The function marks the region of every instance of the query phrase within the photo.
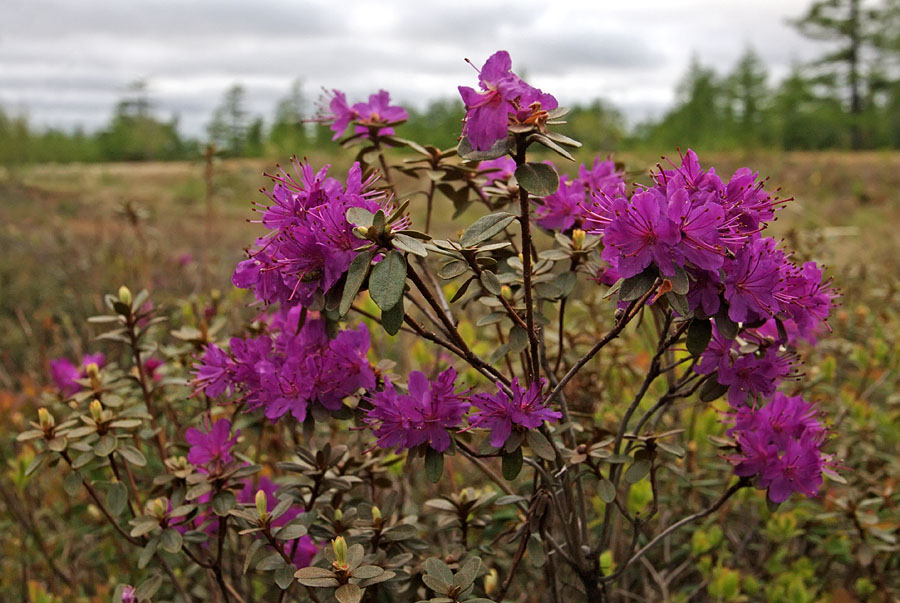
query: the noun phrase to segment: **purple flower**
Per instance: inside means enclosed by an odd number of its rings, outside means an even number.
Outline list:
[[[344,92],[333,89],[328,111],[321,114],[316,121],[330,124],[330,128],[334,133],[333,140],[339,139],[350,124],[355,124],[354,134],[370,137],[372,129],[377,129],[375,133],[379,136],[393,135],[394,130],[386,124],[394,124],[408,119],[408,114],[405,109],[399,106],[390,105],[390,96],[388,92],[383,90],[369,96],[368,102],[358,102],[350,107]]]
[[[122,592],[122,603],[137,603],[134,587],[130,585],[126,585]]]
[[[822,475],[829,458],[820,451],[827,431],[818,420],[814,407],[798,396],[790,397],[778,391],[769,404],[761,407],[741,407],[733,415],[735,425],[728,430],[728,434],[734,436],[739,446],[740,453],[728,459],[735,467],[735,474],[745,477],[758,476],[759,487],[768,489],[768,496],[774,502],[784,502],[794,491],[810,497],[815,496],[822,481]]]
[[[528,85],[511,71],[511,60],[507,51],[498,51],[487,60],[479,73],[479,83],[482,93],[464,85],[457,87],[467,110],[463,131],[463,135],[467,136],[473,148],[482,151],[489,150],[495,142],[506,137],[510,119],[520,122],[536,119],[542,112],[557,108],[557,102],[554,97]]]
[[[334,89],[333,96],[329,104],[330,115],[323,116],[324,121],[331,123],[330,129],[335,133],[332,140],[339,139],[350,123],[359,116],[350,106],[346,99],[346,95],[341,91]]]
[[[374,372],[367,357],[370,344],[368,331],[365,325],[342,331],[333,339],[329,339],[324,322],[313,312],[308,313],[305,323],[299,328],[300,306],[293,306],[269,319],[269,332],[254,338],[232,338],[230,342],[231,354],[226,353],[213,344],[209,345],[203,358],[194,365],[194,387],[210,396],[220,395],[226,391],[240,393],[249,410],[264,409],[266,417],[273,421],[289,413],[300,422],[305,421],[309,404],[317,403],[329,410],[339,410],[344,399],[362,390],[374,389],[376,382]]]
[[[545,381],[531,383],[527,389],[519,386],[518,378],[514,378],[511,385],[512,397],[505,393],[501,383],[497,382],[498,392],[492,395],[481,393],[472,397],[472,405],[482,409],[469,416],[470,428],[482,428],[491,430],[490,444],[496,448],[501,448],[509,437],[514,427],[521,432],[539,427],[545,421],[554,422],[562,416],[560,412],[552,410],[543,404],[542,391]]]
[[[673,275],[676,256],[675,246],[681,238],[678,228],[666,215],[665,198],[657,189],[649,189],[635,194],[630,201],[620,197],[614,201],[612,207],[615,216],[602,232],[604,248],[602,258],[615,267],[621,276],[626,278],[639,274],[653,262],[664,275]]]
[[[535,213],[538,225],[549,230],[567,231],[576,224],[576,219],[580,222],[585,195],[584,187],[579,179],[572,180],[566,175],[561,175],[559,181],[559,188],[553,193],[540,200],[540,204]]]
[[[194,364],[194,370],[196,377],[193,382],[195,389],[202,389],[207,396],[214,397],[222,395],[228,389],[231,393],[234,388],[231,376],[234,366],[232,359],[215,344],[209,343],[203,357],[199,362]]]
[[[408,395],[398,393],[393,384],[387,381],[384,390],[371,397],[372,407],[364,421],[372,427],[378,446],[385,448],[410,449],[426,443],[437,452],[444,452],[452,443],[448,430],[458,427],[469,405],[463,396],[464,392],[455,392],[456,371],[449,367],[439,375],[436,381],[430,382],[422,372],[414,371],[409,374]]]
[[[781,361],[775,348],[768,348],[766,352],[760,355],[750,353],[739,356],[731,362],[719,363],[717,381],[723,385],[729,386],[728,400],[731,405],[737,407],[744,403],[751,396],[757,396],[768,397],[772,395],[781,380],[790,373],[791,367],[790,363]]]
[[[83,357],[79,366],[77,367],[67,358],[59,358],[50,361],[50,375],[52,380],[57,388],[64,396],[69,397],[81,390],[81,386],[75,381],[87,377],[87,367],[91,364],[95,364],[98,368],[103,366],[106,357],[101,353],[88,354]]]
[[[815,497],[823,480],[822,473],[824,463],[818,449],[818,442],[807,437],[800,440],[789,440],[782,454],[773,462],[768,464],[761,473],[761,485],[765,484],[768,488],[768,496],[774,502],[779,503],[787,500],[793,492],[801,493],[809,497]]]
[[[739,250],[734,260],[727,260],[724,265],[725,279],[725,297],[729,304],[728,316],[735,322],[744,322],[772,316],[778,311],[775,294],[780,275],[781,259],[774,253],[775,241],[770,238],[756,240]]]
[[[66,397],[70,396],[78,392],[81,387],[76,381],[80,376],[78,368],[67,358],[59,358],[50,361],[50,372],[52,380],[59,391]]]
[[[514,174],[516,167],[515,160],[505,154],[504,156],[495,159],[483,161],[479,163],[478,168],[479,173],[485,175],[489,184],[499,181],[506,181]]]
[[[353,233],[353,226],[346,219],[347,209],[359,207],[375,212],[381,207],[380,202],[387,203],[385,193],[374,188],[376,181],[374,176],[363,180],[360,165],[355,163],[349,171],[345,185],[327,175],[327,167],[317,172],[295,158],[292,162],[294,174],[281,169],[277,174],[269,174],[275,183],[272,193],[266,192],[272,204],[259,209],[262,224],[272,229],[268,235],[257,239],[256,248],[249,251],[250,257],[237,265],[232,281],[237,287],[253,289],[258,300],[266,304],[277,302],[287,305],[311,306],[339,281],[356,255],[361,242]]]
[[[193,428],[188,428],[185,433],[185,438],[191,446],[187,456],[187,461],[205,473],[209,472],[218,473],[222,468],[233,460],[230,451],[236,442],[240,432],[236,432],[233,437],[229,437],[231,433],[231,422],[223,418],[210,425],[208,419],[204,421],[203,431]]]
[[[390,105],[390,96],[388,92],[381,89],[378,93],[370,95],[367,103],[357,103],[353,105],[353,109],[357,115],[355,134],[369,134],[371,128],[376,128],[385,124],[392,124],[408,120],[408,112],[403,107]],[[395,131],[390,127],[380,127],[377,131],[378,136],[392,135]]]

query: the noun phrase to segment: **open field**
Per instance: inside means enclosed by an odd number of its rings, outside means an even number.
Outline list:
[[[684,582],[703,580],[700,600],[802,602],[892,601],[900,580],[897,552],[900,464],[900,227],[900,153],[699,153],[704,166],[715,165],[724,179],[745,164],[769,178],[767,190],[780,189],[779,197],[792,197],[772,229],[801,260],[813,259],[825,265],[843,295],[829,322],[833,332],[806,353],[802,393],[819,404],[838,435],[828,446],[846,468],[847,486],[827,481],[818,500],[794,499],[778,513],[770,512],[760,491],[748,491],[728,514],[696,526],[700,539],[686,532],[680,546],[692,554]],[[102,545],[96,536],[79,552],[63,536],[70,520],[91,513],[61,500],[57,482],[44,490],[21,476],[31,451],[11,439],[34,416],[39,394],[48,389],[48,361],[59,356],[77,357],[96,348],[92,339],[100,330],[84,320],[103,311],[103,295],[127,283],[134,292],[146,287],[168,316],[195,317],[220,299],[235,324],[255,311],[244,307],[249,297],[230,285],[230,276],[242,250],[263,230],[253,222],[252,203],[263,199],[256,189],[270,184],[261,174],[273,165],[263,160],[225,160],[214,163],[210,180],[203,162],[35,165],[0,171],[0,452],[4,455],[0,478],[21,490],[22,500],[35,502],[36,516],[50,522],[45,550],[57,551],[70,567],[102,573],[104,561],[85,552]],[[630,395],[635,385],[626,376],[607,384],[594,375],[581,384],[601,392],[594,418],[598,426],[616,421],[622,409],[610,403]],[[701,444],[690,451],[687,474],[712,475],[725,464],[705,437],[696,437]],[[697,433],[716,435],[723,431],[717,408],[696,406],[684,409]],[[52,562],[41,559],[30,540],[27,572],[41,588],[53,583]],[[617,155],[639,184],[660,158],[632,153]],[[733,567],[741,570],[741,592],[760,595],[743,599],[714,595],[717,581],[727,582]],[[0,549],[22,545],[15,523],[1,513],[10,503],[0,502]],[[13,560],[0,560],[0,599],[23,572]],[[453,237],[450,202],[438,197],[436,233]],[[310,157],[314,166],[333,161],[338,178],[346,174],[347,156]],[[108,601],[112,586],[104,584],[87,595],[65,600]],[[649,357],[625,349],[623,360],[641,368]],[[743,533],[745,520],[758,525],[761,541]],[[66,508],[41,514],[40,499]],[[411,207],[414,221],[424,210],[414,195]],[[673,507],[684,502],[679,491],[669,494]],[[394,353],[422,356],[423,346]],[[107,548],[105,559],[119,559],[119,553]],[[396,345],[399,340],[383,338],[379,345]],[[717,542],[704,549],[704,537]],[[478,332],[464,332],[474,342]]]

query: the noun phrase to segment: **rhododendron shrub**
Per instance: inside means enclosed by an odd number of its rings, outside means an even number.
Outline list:
[[[121,600],[148,600],[164,582],[168,598],[371,601],[462,601],[527,599],[535,574],[544,574],[543,599],[605,601],[642,558],[655,555],[658,543],[755,489],[773,505],[818,494],[825,476],[835,476],[826,419],[804,395],[800,348],[825,333],[836,292],[817,264],[801,260],[765,230],[788,200],[775,197],[749,168],[723,178],[689,149],[635,183],[611,157],[597,157],[575,168],[571,151],[581,145],[557,131],[566,113],[554,98],[513,73],[510,55],[500,50],[477,71],[477,87],[459,86],[466,113],[458,147],[443,150],[396,135],[407,115],[383,90],[354,105],[334,89],[321,116],[342,146],[359,148],[345,177],[297,158],[268,176],[273,186],[253,208],[258,231],[233,273],[232,284],[247,291],[253,319],[227,337],[220,322],[173,330],[177,343],[157,349],[148,333],[162,320],[143,294],[133,299],[127,287],[106,299],[112,314],[95,319],[114,326],[104,337],[129,349],[132,367],[103,366],[103,357],[86,356],[81,368],[64,359],[51,365],[60,403],[42,413],[22,439],[45,442],[34,467],[48,460],[66,466],[73,491],[83,487],[119,536],[134,547],[138,569],[153,565],[160,573],[135,587],[121,583]],[[687,408],[714,408],[725,428],[718,439],[717,495],[686,494],[694,477],[684,451],[700,448]],[[611,367],[627,366],[635,380],[626,397],[609,398]],[[433,205],[447,199],[465,221],[445,228],[431,224]],[[683,516],[661,511],[667,498],[682,496],[698,507]],[[437,530],[420,515],[425,508],[444,515]],[[176,388],[183,400],[173,407],[165,388]],[[486,523],[479,515],[491,508],[500,510]]]

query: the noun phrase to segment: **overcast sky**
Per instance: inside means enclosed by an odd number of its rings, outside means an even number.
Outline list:
[[[102,126],[129,82],[144,78],[161,115],[179,114],[183,131],[199,136],[225,89],[237,81],[247,87],[250,110],[268,117],[293,80],[301,78],[307,95],[314,99],[323,87],[345,89],[352,103],[383,87],[400,103],[422,107],[431,99],[454,96],[458,84],[475,86],[475,71],[462,60],[468,56],[479,67],[494,50],[509,50],[515,72],[525,72],[530,83],[554,94],[563,105],[602,97],[615,103],[633,121],[660,114],[673,100],[674,88],[694,53],[721,73],[729,70],[748,46],[753,46],[768,65],[773,81],[782,78],[794,62],[810,59],[821,50],[816,43],[801,38],[786,22],[802,14],[811,0],[563,0],[556,1],[382,0],[252,0],[0,0],[0,106],[17,113],[25,112],[35,125],[69,128],[79,125],[91,130]]]

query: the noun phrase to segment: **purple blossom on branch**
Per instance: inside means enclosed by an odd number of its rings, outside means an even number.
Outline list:
[[[734,464],[736,475],[747,477],[758,476],[759,487],[768,489],[768,496],[774,503],[784,502],[794,491],[810,497],[816,496],[823,479],[822,475],[830,459],[820,451],[826,434],[826,428],[819,422],[815,408],[798,396],[790,397],[778,391],[768,404],[759,408],[742,406],[733,416],[735,423],[728,431],[738,442],[740,453],[727,459]]]
[[[373,406],[364,421],[371,426],[380,448],[411,449],[426,443],[434,450],[442,452],[448,449],[452,441],[448,430],[458,427],[469,406],[462,392],[455,391],[456,371],[452,368],[447,368],[432,383],[422,372],[414,371],[410,373],[408,381],[408,394],[400,394],[390,381],[386,381],[384,390],[373,395],[370,400]]]
[[[482,151],[489,150],[495,142],[506,137],[509,123],[530,123],[535,120],[539,120],[546,111],[557,108],[558,104],[553,96],[529,85],[511,71],[511,59],[507,51],[498,51],[487,59],[479,74],[479,91],[467,86],[459,86],[458,88],[466,109],[466,117],[462,135],[467,136],[473,148]]]
[[[502,448],[514,428],[523,432],[540,427],[544,421],[553,422],[562,417],[561,413],[545,406],[542,390],[546,381],[533,382],[526,388],[520,386],[517,378],[513,378],[510,389],[513,397],[505,393],[501,383],[497,382],[498,391],[494,394],[480,393],[472,397],[472,405],[481,409],[469,416],[470,428],[488,429],[491,433],[490,444],[497,448]]]
[[[231,438],[231,422],[225,418],[216,420],[212,425],[206,418],[202,431],[196,428],[188,428],[185,433],[185,438],[191,446],[186,459],[203,473],[217,473],[234,460],[229,452],[236,442],[240,432],[236,432]]]

